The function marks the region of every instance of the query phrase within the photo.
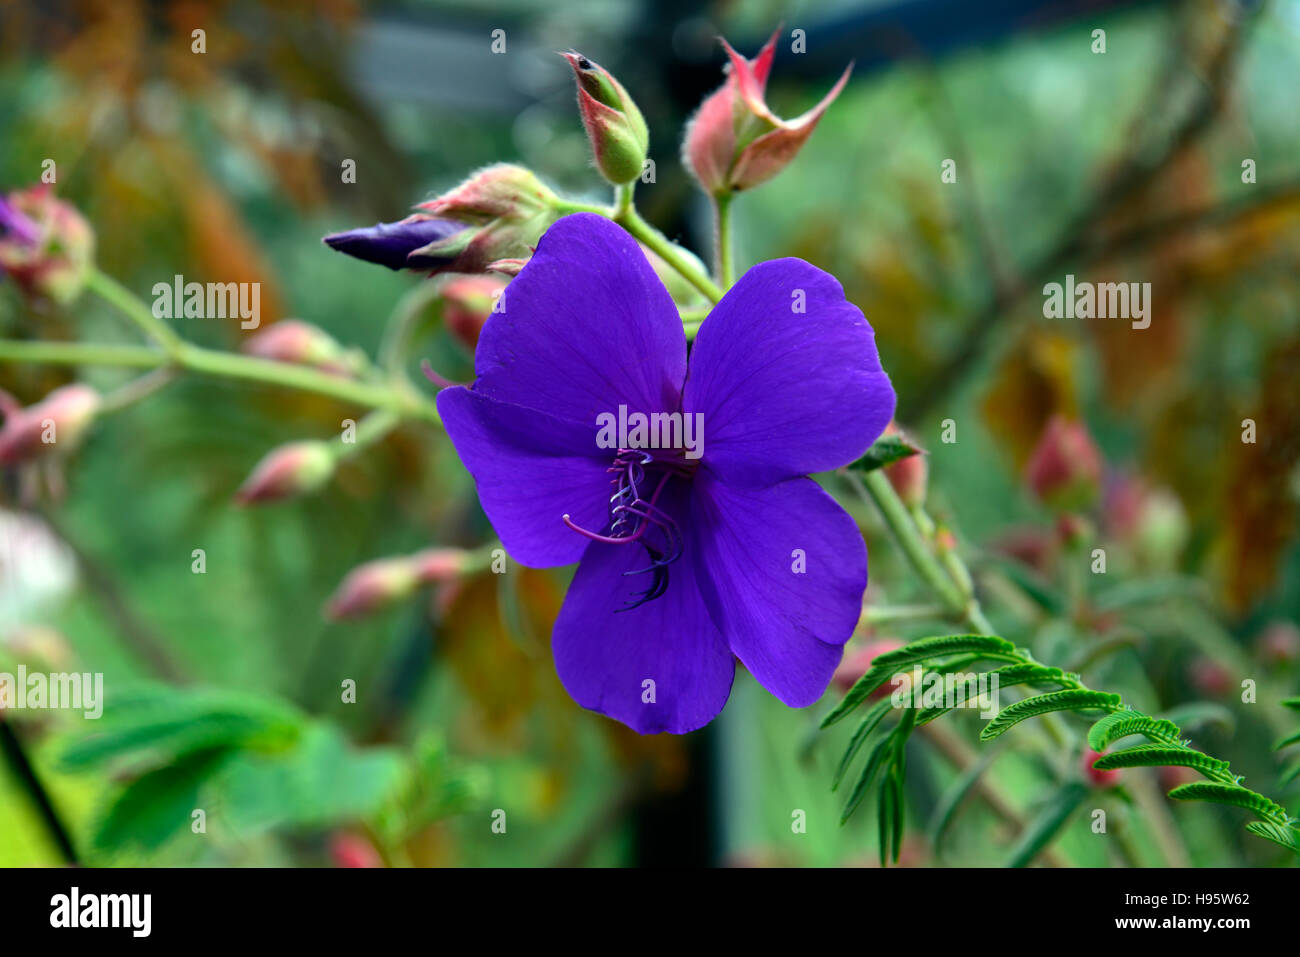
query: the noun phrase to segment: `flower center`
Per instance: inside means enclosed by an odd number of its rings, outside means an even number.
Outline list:
[[[668,587],[668,567],[682,556],[683,538],[677,522],[657,504],[669,481],[675,477],[686,478],[694,471],[694,464],[679,456],[656,456],[645,449],[620,449],[608,470],[612,474],[611,485],[614,490],[609,499],[608,522],[602,533],[593,532],[578,525],[566,514],[561,518],[569,528],[594,541],[617,545],[640,544],[646,551],[651,563],[647,567],[628,571],[624,575],[652,575],[648,587],[634,595],[619,611],[630,610],[663,595]]]

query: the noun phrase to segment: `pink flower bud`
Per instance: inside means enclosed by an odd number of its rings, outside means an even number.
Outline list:
[[[384,864],[378,852],[368,840],[356,834],[340,831],[331,835],[329,842],[329,854],[336,867],[347,868],[382,868]]]
[[[879,656],[902,647],[903,643],[895,638],[882,638],[850,650],[843,658],[833,675],[832,682],[842,692],[847,692],[869,670],[874,659]],[[879,688],[871,695],[871,699],[878,699],[891,692],[891,686],[887,683]]]
[[[1100,453],[1085,427],[1079,422],[1053,415],[1027,464],[1026,479],[1031,489],[1040,500],[1054,509],[1067,510],[1086,507],[1094,501],[1100,488],[1102,461]]]
[[[852,69],[851,63],[827,95],[815,107],[792,121],[778,118],[765,103],[765,89],[775,50],[778,28],[753,61],[744,59],[723,40],[731,64],[724,86],[705,100],[687,127],[684,145],[684,160],[703,188],[713,196],[749,189],[773,177],[788,165],[811,135],[822,116],[846,84]]]
[[[47,454],[74,449],[100,407],[100,397],[92,388],[81,384],[73,384],[55,389],[40,401],[27,408],[20,408],[7,396],[4,425],[0,430],[0,465],[11,465]]]
[[[472,352],[476,346],[481,329],[496,306],[507,283],[494,277],[477,275],[459,277],[448,282],[441,290],[444,305],[443,314],[444,324],[452,335]]]
[[[333,451],[328,443],[315,439],[284,444],[273,449],[265,455],[235,494],[235,501],[241,505],[259,504],[281,500],[309,493],[323,485],[334,472],[336,462]]]
[[[1261,660],[1272,665],[1288,665],[1300,659],[1300,629],[1291,621],[1280,620],[1270,623],[1256,639],[1256,650]]]
[[[376,559],[361,565],[349,572],[327,603],[326,614],[331,619],[357,619],[368,615],[393,602],[409,596],[423,585],[454,580],[467,568],[468,555],[460,549],[430,549],[411,555]]]
[[[903,502],[909,506],[919,506],[924,503],[927,489],[928,467],[924,452],[920,452],[887,465],[884,470],[885,475]],[[886,435],[902,433],[892,422],[885,430]]]
[[[1082,764],[1082,768],[1085,779],[1092,787],[1099,789],[1106,789],[1116,786],[1119,782],[1121,772],[1117,769],[1106,770],[1094,768],[1092,763],[1104,756],[1105,752],[1098,752],[1085,748]]]
[[[1209,657],[1201,656],[1190,663],[1188,673],[1191,684],[1199,694],[1213,698],[1221,698],[1226,696],[1232,688],[1233,680],[1231,675],[1225,667]]]
[[[575,51],[563,53],[574,72],[577,85],[579,110],[593,150],[597,167],[606,180],[615,185],[630,183],[641,174],[648,151],[648,128],[638,107],[619,82],[606,70]]]
[[[246,354],[275,361],[311,367],[337,375],[350,375],[355,371],[356,361],[338,342],[318,327],[298,319],[284,319],[265,327],[244,340],[241,348]]]
[[[56,199],[48,185],[41,185],[10,193],[7,197],[0,197],[0,274],[10,275],[25,294],[39,296],[63,305],[70,302],[80,293],[93,261],[94,235],[88,223],[71,205]]]

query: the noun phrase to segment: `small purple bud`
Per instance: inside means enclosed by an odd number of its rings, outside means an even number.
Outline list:
[[[467,228],[465,224],[451,220],[430,218],[419,213],[399,221],[346,231],[325,236],[322,241],[333,249],[362,260],[382,265],[394,270],[436,268],[452,261],[455,256],[411,255],[415,251],[434,243],[440,242]]]

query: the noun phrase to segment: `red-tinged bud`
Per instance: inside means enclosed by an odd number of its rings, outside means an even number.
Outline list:
[[[577,83],[579,110],[593,150],[597,167],[606,180],[616,185],[629,183],[641,175],[648,152],[648,128],[638,107],[620,83],[606,70],[575,51],[562,54],[573,69]]]
[[[284,319],[265,327],[244,340],[242,349],[246,354],[275,361],[311,367],[333,374],[343,376],[353,375],[357,369],[357,357],[318,327],[298,319]]]
[[[1260,633],[1255,642],[1256,650],[1261,660],[1270,665],[1287,665],[1300,660],[1300,630],[1294,622],[1278,620],[1271,623]]]
[[[1058,535],[1062,543],[1069,548],[1076,548],[1081,547],[1092,541],[1095,536],[1095,530],[1093,525],[1087,518],[1076,513],[1062,513],[1057,518],[1056,526]]]
[[[528,262],[527,258],[508,258],[491,262],[486,266],[486,271],[492,272],[511,277],[517,276]]]
[[[442,288],[441,293],[444,302],[443,319],[448,331],[472,353],[477,345],[478,338],[483,326],[498,304],[501,295],[507,283],[492,276],[461,276],[450,281]]]
[[[776,116],[765,103],[765,91],[779,29],[753,60],[746,60],[722,40],[731,64],[725,84],[704,101],[687,128],[684,144],[684,161],[705,190],[715,196],[752,188],[775,176],[794,159],[828,108],[845,86],[852,69],[852,63],[820,103],[796,119],[786,121]]]
[[[80,293],[93,262],[94,235],[88,223],[71,205],[56,199],[48,186],[42,185],[0,196],[0,274],[8,274],[26,294],[46,298],[60,304],[69,303]]]
[[[408,253],[411,261],[435,263],[432,272],[481,273],[497,260],[528,257],[547,228],[560,217],[559,198],[528,169],[510,164],[497,164],[480,171],[451,191],[418,206],[433,216],[470,224],[468,228]]]
[[[884,468],[885,475],[903,502],[910,507],[919,506],[924,503],[927,489],[928,467],[924,452],[918,452],[890,464]],[[901,430],[892,422],[885,430],[886,435],[902,435]]]
[[[324,484],[333,474],[336,463],[334,452],[328,443],[317,440],[304,440],[285,444],[275,448],[265,455],[235,494],[235,501],[241,505],[260,504],[282,500],[310,493]]]
[[[330,857],[336,867],[345,868],[380,868],[384,866],[381,856],[372,844],[361,836],[347,832],[337,832],[330,836],[329,847]]]
[[[842,692],[847,692],[870,669],[872,661],[878,656],[902,647],[902,642],[893,638],[882,638],[851,650],[843,657],[832,678],[833,684]],[[890,693],[891,687],[888,682],[871,694],[872,699],[878,699]]]
[[[1105,752],[1098,752],[1085,748],[1082,764],[1083,773],[1086,781],[1093,787],[1099,789],[1107,789],[1115,786],[1119,783],[1121,772],[1117,769],[1102,770],[1092,766],[1095,761],[1104,756]]]
[[[1050,507],[1060,510],[1082,509],[1094,501],[1100,488],[1102,461],[1098,448],[1082,423],[1052,416],[1026,466],[1026,480],[1036,496]]]
[[[1050,571],[1055,557],[1058,541],[1048,530],[1035,526],[1013,528],[1000,535],[990,546],[992,551],[1008,556],[1041,573],[1046,574]]]
[[[1189,680],[1198,693],[1210,698],[1221,698],[1227,696],[1232,687],[1233,681],[1231,674],[1224,666],[1210,658],[1202,656],[1195,659],[1189,666]]]
[[[367,616],[387,605],[411,595],[422,585],[454,581],[468,568],[468,554],[458,549],[430,549],[411,555],[376,559],[359,566],[348,573],[327,604],[326,613],[330,619],[355,619]]]
[[[76,447],[100,408],[101,400],[97,392],[81,383],[56,388],[41,401],[22,409],[7,395],[0,401],[5,413],[4,425],[0,430],[0,465],[12,465],[48,454],[65,453]]]

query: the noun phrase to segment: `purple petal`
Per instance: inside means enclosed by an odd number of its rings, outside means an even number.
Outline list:
[[[838,468],[861,456],[892,419],[896,397],[878,357],[873,331],[858,308],[845,300],[842,288],[831,275],[799,259],[788,258],[761,263],[749,270],[715,307],[700,328],[693,351],[682,405],[686,411],[703,413],[705,464],[733,485],[764,486],[799,475]]]
[[[734,659],[707,611],[685,558],[672,566],[666,594],[630,610],[619,610],[633,591],[647,587],[649,575],[623,575],[648,564],[645,551],[638,544],[618,545],[592,543],[583,557],[555,624],[552,641],[557,673],[570,696],[582,706],[618,720],[640,733],[685,733],[704,726],[720,713],[729,695],[734,675]]]
[[[686,346],[682,325],[673,302],[634,240],[621,228],[598,214],[578,213],[558,220],[541,238],[535,254],[505,290],[502,309],[488,317],[476,348],[476,391],[506,402],[544,410],[557,417],[593,426],[600,413],[617,414],[620,403],[642,413],[678,411],[686,364]]]
[[[866,547],[853,519],[811,479],[799,478],[761,489],[732,487],[703,470],[696,475],[691,503],[691,534],[701,543],[696,554],[697,577],[708,609],[731,649],[764,688],[791,707],[804,707],[818,700],[824,692],[859,619],[867,580]]]
[[[607,524],[610,484],[608,452],[597,458],[593,427],[562,421],[542,412],[498,402],[463,386],[443,390],[437,397],[437,408],[461,460],[475,480],[483,508],[509,554],[528,567],[548,567],[569,564],[580,559],[589,540],[565,526],[562,516],[568,512],[576,523],[591,529],[601,529]]]
[[[448,220],[434,219],[416,215],[394,223],[379,223],[372,227],[355,229],[325,236],[322,241],[333,249],[362,260],[382,265],[394,270],[406,268],[432,268],[449,263],[454,257],[419,256],[413,259],[407,257],[416,250],[447,238],[467,228],[465,224]]]

